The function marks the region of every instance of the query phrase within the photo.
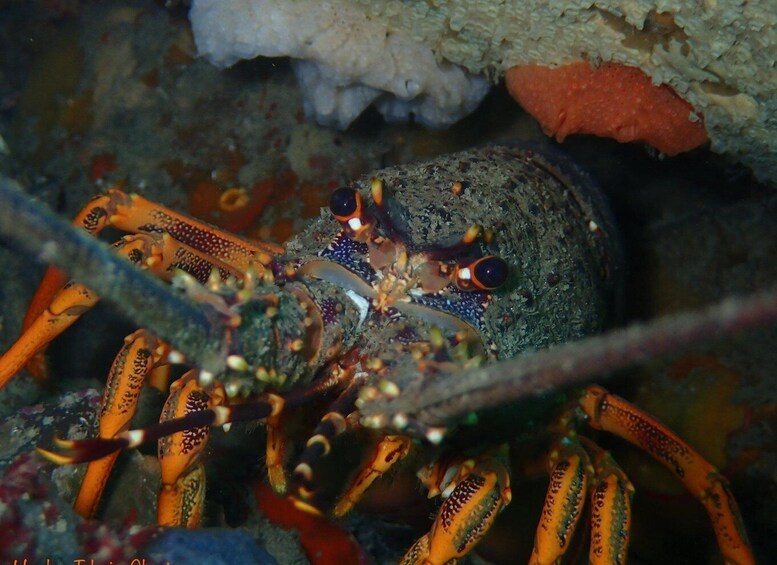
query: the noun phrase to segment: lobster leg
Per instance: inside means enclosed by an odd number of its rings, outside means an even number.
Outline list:
[[[421,537],[401,560],[402,565],[422,564],[427,565],[442,565],[468,554],[482,538],[491,526],[501,508],[511,501],[508,471],[504,464],[492,457],[478,462],[471,459],[462,462],[457,466],[432,471],[429,476],[448,478],[452,473],[453,477],[450,485],[436,484],[430,492],[441,490],[444,496],[449,493],[439,510],[435,521],[429,533]]]
[[[201,426],[188,429],[160,438],[158,444],[158,454],[161,466],[162,487],[159,495],[157,520],[160,525],[173,526],[195,527],[199,525],[203,508],[205,491],[205,481],[204,468],[198,460],[209,436],[209,426]],[[161,423],[177,418],[185,417],[189,414],[222,405],[225,397],[224,388],[218,387],[208,392],[198,383],[196,370],[191,370],[173,384],[160,419]]]
[[[73,225],[95,236],[99,235],[108,226],[130,233],[168,233],[178,241],[224,263],[236,271],[245,271],[251,263],[267,263],[269,254],[281,253],[283,248],[262,242],[248,241],[216,229],[203,222],[185,216],[134,194],[128,194],[113,186],[105,194],[94,197],[74,218]],[[29,327],[33,320],[47,307],[54,295],[67,280],[57,268],[49,267],[29,307],[22,328]]]
[[[189,252],[178,256],[177,261],[169,260],[169,266],[181,268],[194,275],[203,282],[215,264],[223,275],[245,272],[250,264],[268,264],[272,255],[282,252],[282,248],[261,242],[249,242],[230,234],[221,232],[202,222],[192,219],[133,194],[127,194],[116,188],[112,188],[103,195],[96,196],[80,211],[73,221],[73,225],[95,236],[99,235],[107,226],[131,233],[168,233]],[[49,307],[55,296],[63,287],[67,280],[63,273],[55,267],[49,266],[26,312],[22,326],[24,334]],[[42,357],[43,346],[25,361],[31,373],[38,378],[45,377],[45,363]],[[0,388],[4,382],[0,379]]]
[[[107,204],[102,208],[109,213],[108,219],[111,225],[121,230],[133,233],[153,232],[152,231],[169,233],[174,239],[228,265],[237,270],[244,271],[253,263],[268,264],[272,254],[282,253],[283,248],[263,242],[246,240],[152,202],[136,194],[128,194],[114,188],[106,192]]]
[[[396,463],[406,457],[410,450],[411,440],[405,436],[387,435],[380,439],[369,459],[336,504],[333,510],[334,517],[342,517],[353,508],[373,482],[384,474]]]
[[[74,323],[84,312],[96,304],[98,297],[82,284],[71,282],[55,294],[50,303],[28,327],[14,344],[0,359],[0,389],[21,369],[55,338]],[[125,236],[114,245],[117,253],[147,269],[160,278],[170,279],[177,268],[192,274],[203,283],[215,268],[223,278],[242,273],[230,265],[186,245],[166,234],[142,234]],[[40,366],[39,359],[34,362],[36,366]]]
[[[71,282],[57,292],[49,304],[4,355],[0,359],[0,389],[4,386],[34,355],[74,323],[86,311],[97,303],[98,297],[82,284]],[[155,238],[148,236],[129,236],[119,241],[115,246],[117,253],[136,263],[143,259],[152,263],[151,269],[164,268],[161,249]]]
[[[136,411],[139,394],[145,380],[154,368],[166,357],[167,347],[141,329],[127,337],[124,345],[113,362],[102,399],[99,415],[99,438],[113,438],[117,433],[127,430]],[[89,463],[77,497],[74,506],[77,513],[86,518],[93,517],[111,470],[118,456],[118,451],[95,461]]]
[[[591,542],[589,562],[593,564],[625,563],[630,527],[631,498],[634,490],[628,479],[608,453],[586,438],[577,436],[570,428],[549,455],[550,482],[536,534],[529,565],[551,565],[559,562],[567,554],[589,493],[591,501]],[[562,419],[562,427],[569,425],[569,418]]]
[[[631,522],[631,503],[634,492],[634,488],[624,473],[609,454],[591,442],[588,442],[587,449],[594,452],[595,480],[591,488],[591,537],[589,555],[589,564],[594,565],[602,565],[626,562]]]
[[[65,286],[55,297],[47,309],[39,315],[5,354],[0,359],[0,388],[4,387],[11,378],[40,350],[61,333],[73,324],[83,313],[97,303],[98,297],[88,289],[82,285],[74,283]]]
[[[594,470],[587,452],[574,436],[569,435],[564,437],[556,448],[551,451],[549,459],[550,471],[550,481],[535,537],[535,542],[529,565],[550,565],[556,563],[566,553],[582,513],[588,491],[590,480]]]
[[[753,564],[754,559],[736,502],[728,487],[727,482],[718,470],[669,429],[629,403],[597,386],[590,386],[584,392],[580,400],[580,405],[591,427],[612,433],[643,449],[670,470],[683,484],[690,493],[702,502],[710,518],[721,550],[727,562],[738,565]]]
[[[286,473],[284,469],[284,463],[286,452],[286,438],[284,432],[284,418],[285,414],[282,410],[276,414],[269,416],[266,420],[266,455],[265,459],[268,473],[268,479],[273,490],[277,494],[285,493],[287,489],[287,480]]]
[[[22,331],[25,332],[34,322],[49,306],[57,293],[69,280],[63,272],[55,267],[49,266],[46,271],[29,305],[22,324]],[[109,220],[106,205],[109,200],[106,196],[97,196],[90,201],[78,214],[73,221],[73,225],[95,236],[99,235],[108,224]]]

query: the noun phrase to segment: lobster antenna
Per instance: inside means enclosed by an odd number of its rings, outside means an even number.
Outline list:
[[[466,370],[450,375],[440,382],[421,387],[418,391],[391,399],[366,394],[360,406],[364,424],[402,421],[408,434],[426,438],[433,442],[441,440],[447,424],[462,420],[466,415],[513,401],[541,397],[565,387],[583,384],[595,376],[603,376],[646,360],[678,352],[686,348],[777,322],[777,286],[748,296],[727,298],[702,310],[663,317],[647,323],[634,325],[497,363]]]
[[[18,247],[45,263],[55,265],[114,305],[135,323],[146,328],[184,354],[191,363],[213,374],[221,373],[225,366],[227,334],[224,321],[213,308],[200,304],[172,291],[170,287],[114,254],[108,246],[74,227],[25,193],[19,183],[0,174],[0,232]]]

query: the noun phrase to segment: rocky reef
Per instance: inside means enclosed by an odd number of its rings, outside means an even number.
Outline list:
[[[320,121],[345,127],[372,103],[391,120],[413,115],[422,123],[439,126],[452,123],[475,108],[487,90],[486,80],[496,81],[512,68],[535,65],[551,68],[584,61],[595,67],[607,62],[640,70],[654,85],[666,85],[688,104],[683,120],[693,123],[702,120],[714,151],[728,154],[751,167],[761,179],[777,179],[777,95],[777,75],[773,66],[777,55],[777,37],[773,4],[768,1],[699,3],[686,0],[665,1],[633,0],[543,2],[537,1],[450,0],[431,2],[412,0],[343,0],[319,1],[247,0],[220,4],[194,0],[191,17],[199,53],[221,67],[243,58],[286,55],[296,59],[296,72],[304,91],[306,110]],[[600,128],[598,113],[553,111],[552,117],[542,120],[543,109],[533,112],[551,132],[554,120],[567,119],[566,131],[592,132],[622,140],[624,130],[635,130],[629,139],[646,139],[661,151],[673,152],[675,145],[663,145],[660,138],[642,136],[640,128],[666,125],[666,113],[650,111],[665,102],[661,92],[641,89],[628,97],[614,88],[602,105],[631,107],[636,96],[656,101],[638,108],[639,117]],[[560,75],[558,88],[573,97],[577,95],[567,75]],[[685,130],[671,127],[666,137],[686,137]],[[611,73],[596,77],[609,92]],[[705,139],[696,135],[681,148],[689,149]]]

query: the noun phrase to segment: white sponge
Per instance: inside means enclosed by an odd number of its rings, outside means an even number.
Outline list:
[[[391,121],[407,120],[412,114],[417,121],[432,127],[447,127],[473,110],[489,90],[488,80],[447,62],[438,63],[432,50],[403,32],[390,31],[385,24],[354,7],[334,2],[299,0],[195,0],[191,8],[190,17],[198,51],[215,65],[226,67],[241,59],[249,59],[258,56],[288,56],[295,59],[294,69],[305,96],[305,111],[321,123],[345,128],[371,103]]]

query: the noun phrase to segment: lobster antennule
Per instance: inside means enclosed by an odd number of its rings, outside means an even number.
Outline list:
[[[283,400],[278,396],[270,394],[258,402],[232,406],[217,406],[213,408],[190,413],[185,416],[168,420],[146,428],[129,430],[118,433],[114,438],[101,438],[77,440],[66,440],[55,438],[56,445],[62,452],[56,452],[36,447],[39,454],[56,464],[69,464],[82,463],[96,460],[123,449],[133,447],[183,431],[206,426],[227,424],[232,422],[261,420],[278,411],[283,405]]]
[[[76,440],[64,440],[55,436],[54,441],[62,453],[60,453],[37,447],[36,450],[39,454],[48,460],[60,465],[86,462],[96,460],[128,447],[131,441],[123,437]]]
[[[140,326],[144,327],[185,354],[188,359],[199,367],[214,374],[220,373],[225,365],[226,338],[225,323],[212,309],[172,292],[168,286],[136,268],[110,251],[106,245],[81,232],[24,193],[18,182],[0,175],[0,197],[4,203],[0,210],[0,233],[40,260],[57,266],[104,298],[114,303],[119,310]]]

